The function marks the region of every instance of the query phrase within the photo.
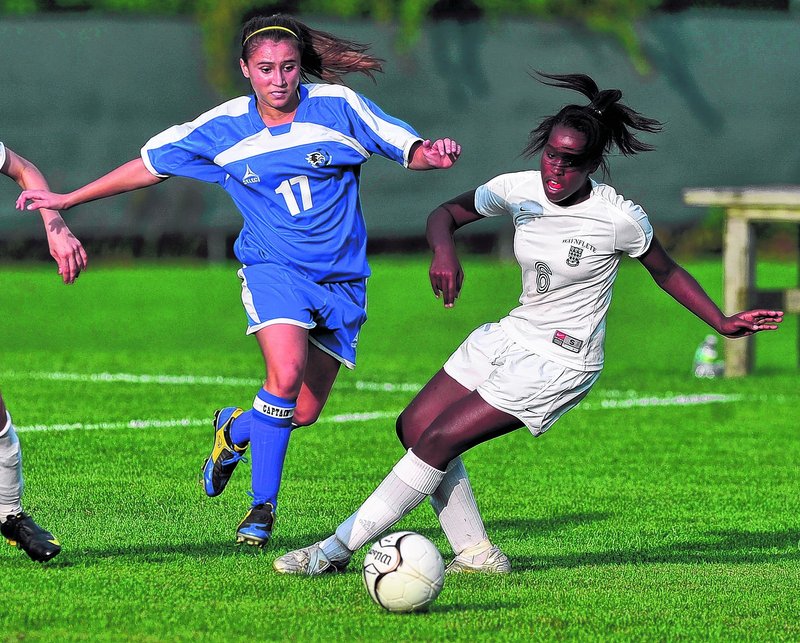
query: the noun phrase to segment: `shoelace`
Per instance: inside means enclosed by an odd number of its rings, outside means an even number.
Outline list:
[[[266,501],[258,503],[252,504],[253,507],[260,505],[264,505],[269,504],[272,506],[272,513],[274,517],[277,512],[275,505],[273,503]],[[246,493],[254,502],[256,499],[255,495],[252,490],[248,490]]]
[[[226,466],[230,464],[236,463],[240,461],[244,461],[246,463],[250,462],[244,455],[233,451],[231,457],[225,460],[220,461],[221,465]]]

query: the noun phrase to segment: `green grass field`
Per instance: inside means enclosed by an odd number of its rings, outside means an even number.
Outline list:
[[[368,494],[403,452],[393,435],[394,416],[474,326],[503,316],[516,302],[520,280],[517,266],[468,256],[465,292],[456,308],[445,311],[429,292],[426,257],[374,259],[368,322],[362,336],[357,371],[342,373],[320,423],[296,433],[289,451],[274,544],[262,553],[233,545],[233,533],[248,504],[249,465],[241,465],[224,495],[206,499],[196,477],[213,439],[210,422],[215,407],[250,404],[264,371],[254,340],[245,336],[236,266],[169,265],[93,266],[73,287],[63,287],[50,267],[1,267],[0,385],[21,436],[27,483],[25,507],[62,540],[63,553],[45,566],[10,547],[0,548],[0,641],[356,640],[361,641],[650,640],[800,640],[800,563],[797,323],[790,317],[780,332],[758,337],[756,372],[746,379],[697,381],[690,374],[692,355],[707,328],[654,286],[637,261],[624,260],[609,318],[606,371],[587,400],[540,439],[521,431],[478,447],[464,456],[491,536],[510,556],[515,572],[505,577],[452,576],[429,614],[391,615],[370,602],[360,578],[361,550],[345,574],[311,579],[279,576],[270,567],[275,556],[328,535]],[[431,537],[447,559],[450,553],[428,506],[421,506],[399,525]],[[718,302],[722,288],[719,262],[686,264]],[[796,277],[795,265],[775,263],[758,267],[760,282],[789,286]]]

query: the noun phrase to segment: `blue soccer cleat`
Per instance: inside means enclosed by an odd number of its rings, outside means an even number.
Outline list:
[[[243,455],[247,449],[247,445],[240,447],[232,442],[230,431],[233,421],[243,413],[242,409],[237,407],[226,407],[215,412],[214,419],[215,439],[211,454],[204,463],[202,469],[202,483],[206,495],[212,497],[217,496],[223,492],[238,462],[244,459]]]
[[[273,504],[268,502],[252,506],[237,528],[236,537],[236,542],[255,546],[262,548],[267,545],[271,536],[274,520],[275,512]]]

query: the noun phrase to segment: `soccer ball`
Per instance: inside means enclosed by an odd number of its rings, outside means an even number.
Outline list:
[[[363,577],[367,590],[374,601],[380,606],[391,612],[411,612],[425,610],[438,596],[444,583],[444,563],[441,555],[435,546],[428,539],[417,533],[409,531],[402,531],[385,536],[372,545],[364,560],[363,569]]]

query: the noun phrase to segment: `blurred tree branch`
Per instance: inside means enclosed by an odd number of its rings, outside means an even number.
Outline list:
[[[314,15],[352,19],[367,19],[397,26],[395,47],[406,52],[419,40],[426,19],[469,21],[484,19],[490,22],[506,18],[532,18],[540,20],[562,20],[581,24],[593,31],[608,34],[624,48],[636,70],[643,75],[649,73],[651,68],[635,29],[636,22],[661,4],[661,0],[301,0],[260,3],[256,0],[0,0],[0,14],[22,15],[45,11],[56,12],[92,11],[115,14],[126,13],[144,13],[154,15],[194,15],[202,29],[209,81],[223,95],[237,92],[236,67],[231,64],[231,53],[236,51],[242,17],[256,9],[268,12],[284,11],[302,16]]]

